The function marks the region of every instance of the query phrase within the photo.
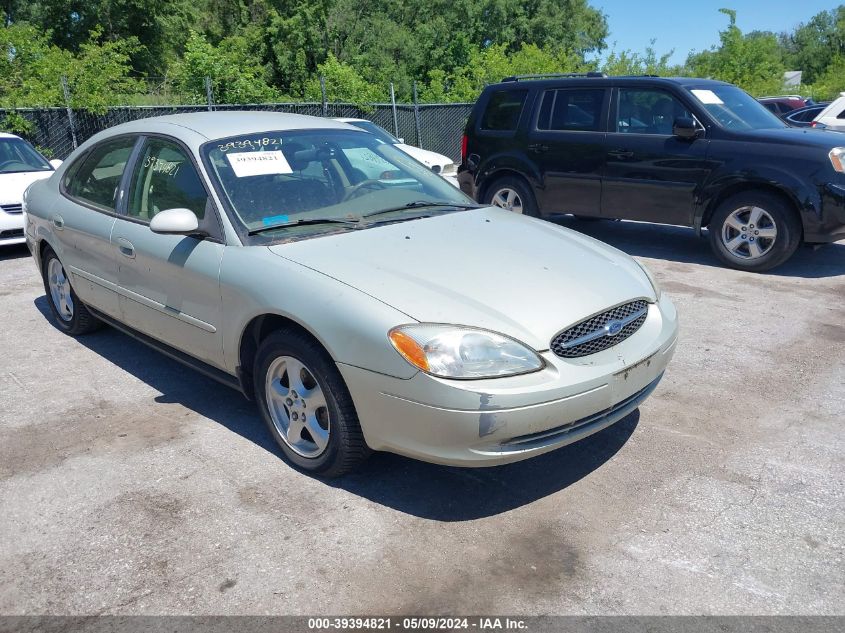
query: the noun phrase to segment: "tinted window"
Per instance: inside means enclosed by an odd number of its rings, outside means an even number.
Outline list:
[[[108,210],[114,210],[116,193],[126,164],[136,141],[134,136],[100,144],[92,150],[78,167],[72,166],[65,180],[65,187],[68,194]]]
[[[549,90],[544,93],[537,125],[538,129],[543,130],[596,131],[601,130],[601,111],[605,91],[601,89],[573,89],[571,90]]]
[[[147,221],[160,211],[175,208],[187,208],[194,212],[199,219],[204,217],[207,199],[207,193],[190,159],[179,145],[163,139],[151,139],[146,142],[137,164],[131,183],[127,215]]]
[[[511,131],[517,128],[519,120],[527,94],[527,90],[503,90],[492,92],[481,122],[481,128],[487,130],[502,130]]]
[[[669,93],[658,90],[639,90],[623,88],[619,90],[619,102],[616,131],[620,133],[652,134],[659,135],[672,135],[674,120],[682,117],[693,118],[689,110],[678,100]]]

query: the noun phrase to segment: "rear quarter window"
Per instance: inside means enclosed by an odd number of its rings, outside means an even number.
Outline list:
[[[493,92],[488,101],[482,117],[480,126],[482,130],[503,131],[516,131],[528,92],[528,89],[512,89],[510,90],[498,90]]]

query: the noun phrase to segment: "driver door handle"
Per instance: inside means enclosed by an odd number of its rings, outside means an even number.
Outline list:
[[[122,255],[128,258],[135,258],[135,249],[133,244],[129,241],[124,238],[117,238],[116,241],[119,250]]]
[[[608,151],[608,155],[614,158],[620,159],[622,160],[629,159],[634,157],[634,153],[632,150],[620,149]]]
[[[550,148],[548,145],[540,143],[535,143],[533,144],[529,144],[528,147],[529,150],[536,153],[543,153],[549,150]]]

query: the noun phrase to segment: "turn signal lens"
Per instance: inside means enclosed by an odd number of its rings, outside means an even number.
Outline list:
[[[429,371],[429,364],[424,350],[414,339],[400,330],[395,329],[390,331],[389,336],[391,342],[397,351],[412,365],[423,371]]]
[[[838,147],[832,149],[829,153],[829,157],[834,170],[841,173],[845,173],[845,147]]]

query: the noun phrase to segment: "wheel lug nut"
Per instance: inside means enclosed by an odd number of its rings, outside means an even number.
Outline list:
[[[750,237],[749,239],[752,243],[753,242],[755,238],[754,237]]]
[[[759,231],[755,230],[754,233],[755,235],[759,235]]]
[[[742,239],[746,239],[747,237],[747,235],[746,234],[742,234],[741,237]]]
[[[293,403],[291,399],[289,398],[288,397],[285,401],[286,405],[291,406],[292,406]]]
[[[291,414],[292,420],[297,421],[298,419],[298,413],[294,412],[293,411],[292,416]]]
[[[743,231],[743,232],[747,230],[747,227],[743,226],[741,230]]]

